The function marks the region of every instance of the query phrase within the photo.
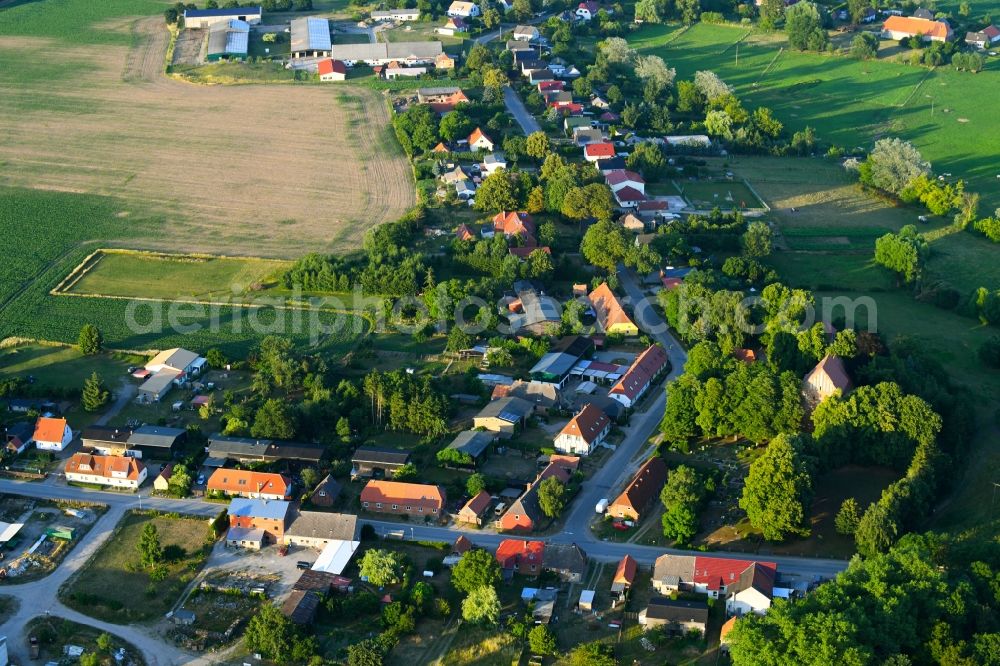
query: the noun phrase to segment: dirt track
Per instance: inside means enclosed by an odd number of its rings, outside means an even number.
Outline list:
[[[252,255],[292,257],[307,251],[335,251],[358,246],[366,228],[399,217],[414,201],[412,174],[402,154],[377,149],[385,137],[389,119],[382,98],[367,89],[306,85],[199,86],[170,79],[161,72],[170,35],[159,18],[127,22],[113,28],[125,32],[134,30],[133,49],[111,46],[62,48],[59,59],[75,72],[73,77],[21,80],[0,74],[0,159],[0,184],[119,196],[123,201],[122,221],[127,225],[130,216],[153,214],[166,218],[161,237],[137,239],[136,246],[163,250],[239,252]],[[45,58],[54,46],[49,40],[0,37],[0,60],[8,60],[15,49],[19,58]],[[345,94],[353,103],[337,102]]]

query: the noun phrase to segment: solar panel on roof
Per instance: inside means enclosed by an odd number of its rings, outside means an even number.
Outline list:
[[[502,420],[510,422],[515,422],[519,420],[520,416],[511,412],[507,411],[502,411],[499,416]]]

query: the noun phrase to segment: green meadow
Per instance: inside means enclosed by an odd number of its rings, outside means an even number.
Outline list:
[[[995,90],[1000,89],[1000,69],[995,60],[980,74],[971,74],[944,67],[933,70],[882,60],[863,62],[844,56],[787,51],[782,35],[756,33],[739,26],[697,24],[681,32],[677,26],[644,26],[629,39],[638,50],[662,56],[670,67],[676,68],[679,77],[690,78],[698,70],[712,70],[734,87],[747,106],[768,106],[792,131],[812,126],[822,141],[846,148],[868,148],[877,137],[898,136],[913,142],[939,173],[951,173],[966,180],[970,189],[982,194],[984,213],[1000,206],[1000,166],[995,157],[1000,154],[1000,116],[996,112]]]

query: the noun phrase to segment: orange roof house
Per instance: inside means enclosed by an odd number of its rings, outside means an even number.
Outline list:
[[[755,351],[753,349],[741,348],[733,351],[733,356],[738,360],[748,364],[754,363],[757,359]]]
[[[468,137],[468,145],[471,150],[478,150],[493,151],[495,144],[478,126]]]
[[[456,517],[456,521],[477,525],[481,525],[483,515],[491,505],[492,499],[490,495],[487,491],[483,490],[467,502],[458,513]]]
[[[67,481],[137,489],[146,478],[147,472],[145,465],[138,459],[126,456],[107,456],[93,455],[86,453],[77,453],[68,460],[65,467],[65,473]]]
[[[557,451],[574,454],[588,455],[605,439],[611,428],[611,421],[603,410],[591,403],[589,403],[567,423],[554,440],[554,446]]]
[[[525,212],[506,211],[496,214],[493,218],[493,228],[496,233],[503,233],[506,237],[521,236],[524,241],[526,246],[535,244],[534,234],[536,228],[532,216]]]
[[[833,395],[838,391],[845,395],[853,386],[843,361],[840,357],[826,355],[803,380],[803,392],[807,399],[819,402]]]
[[[898,40],[917,36],[924,40],[944,42],[952,37],[952,29],[946,21],[939,21],[913,17],[891,16],[883,24],[883,36],[894,40]]]
[[[32,438],[38,450],[62,451],[72,440],[72,432],[66,420],[61,418],[40,417],[36,422]]]
[[[519,539],[505,539],[500,543],[495,554],[496,559],[501,569],[507,572],[515,572],[530,576],[537,576],[542,570],[545,546],[542,541],[531,541]]]
[[[346,79],[347,69],[345,63],[339,60],[331,59],[322,59],[317,64],[317,70],[321,81],[340,81]]]
[[[599,142],[595,143],[589,143],[584,146],[584,157],[589,162],[596,162],[603,159],[609,159],[615,157],[616,152],[613,144],[609,142]]]
[[[654,456],[641,467],[625,489],[608,508],[608,514],[618,518],[639,520],[646,509],[653,500],[658,497],[666,481],[667,475],[667,469],[663,459],[658,456]]]
[[[207,489],[229,495],[250,498],[282,500],[291,498],[292,483],[290,479],[280,474],[221,468],[216,470],[208,480]]]
[[[456,236],[459,240],[464,241],[471,241],[476,239],[475,233],[465,223],[461,223],[456,231]]]
[[[589,294],[589,300],[594,309],[601,327],[605,333],[629,336],[636,336],[639,332],[638,328],[625,312],[621,304],[607,283],[603,283]]]
[[[435,485],[376,480],[371,480],[361,492],[362,507],[369,511],[405,515],[423,515],[440,516],[446,503],[446,495],[443,489]]]
[[[447,145],[443,142],[439,142],[430,152],[437,153],[446,153],[451,152]]]
[[[619,594],[630,589],[634,580],[637,570],[637,561],[630,555],[626,554],[619,563],[612,582],[611,591]]]

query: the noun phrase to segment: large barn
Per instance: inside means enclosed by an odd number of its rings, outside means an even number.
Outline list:
[[[312,17],[295,18],[291,22],[291,58],[330,57],[332,46],[329,20],[325,19]]]
[[[223,60],[246,60],[248,53],[250,25],[246,22],[234,19],[227,23],[212,25],[209,32],[206,56],[207,61],[212,62]]]
[[[184,13],[184,25],[188,28],[210,28],[216,25],[228,25],[230,21],[235,20],[245,22],[249,24],[260,24],[262,16],[262,10],[260,6],[254,7],[219,8],[211,9],[187,9]]]

